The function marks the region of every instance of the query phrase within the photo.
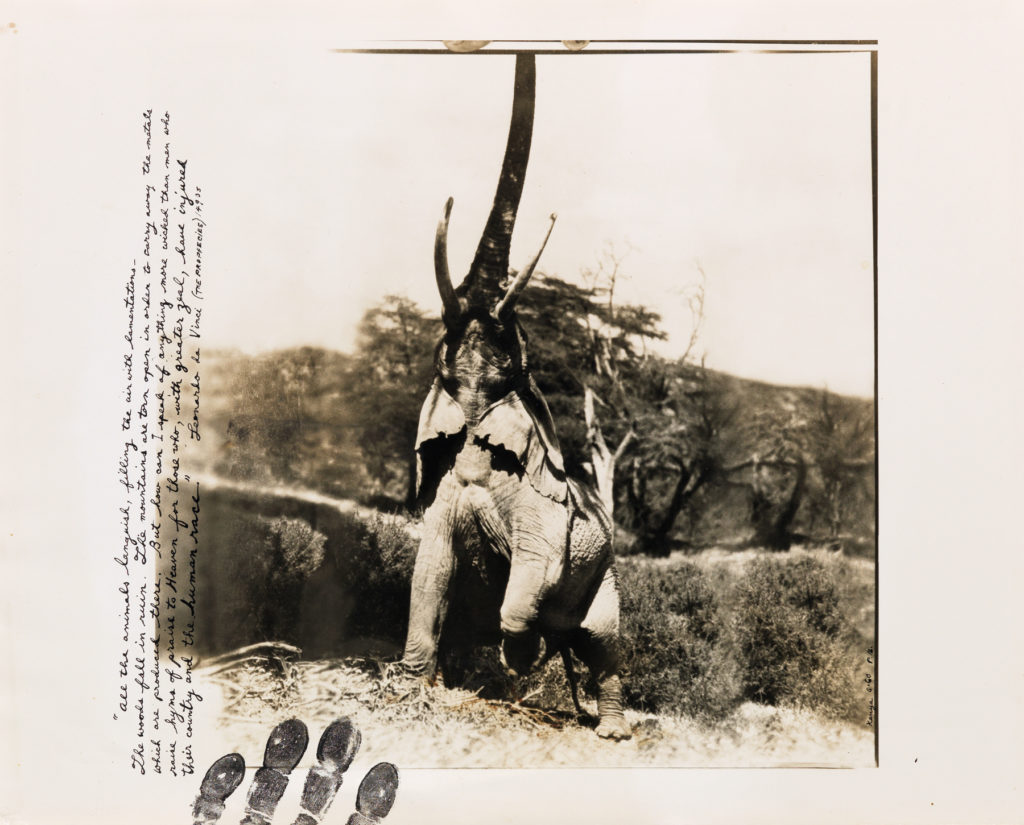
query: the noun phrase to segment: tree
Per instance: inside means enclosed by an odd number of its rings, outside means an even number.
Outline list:
[[[529,338],[528,353],[530,370],[553,414],[569,473],[579,478],[589,477],[600,485],[595,474],[595,438],[601,430],[592,406],[587,420],[585,398],[588,392],[613,417],[612,436],[601,432],[601,441],[610,437],[621,439],[628,430],[629,416],[622,401],[628,394],[621,382],[638,369],[647,340],[665,338],[658,326],[660,316],[642,307],[609,307],[598,288],[590,286],[579,286],[553,276],[537,275],[523,294],[517,307],[520,321]],[[586,414],[581,421],[581,406]]]
[[[748,463],[751,468],[750,498],[751,502],[751,516],[754,532],[751,542],[754,546],[780,551],[789,550],[794,539],[792,526],[803,499],[807,480],[808,468],[802,445],[803,426],[791,416],[785,421],[763,409],[754,419],[755,439],[755,453]]]
[[[874,418],[869,404],[852,399],[842,398],[823,388],[818,395],[818,404],[807,425],[806,434],[807,451],[816,466],[822,485],[821,497],[817,504],[817,509],[826,521],[829,539],[835,540],[840,537],[854,489],[865,483],[865,475],[874,465],[875,444],[874,435]]]
[[[829,539],[839,538],[842,523],[848,518],[854,491],[865,482],[865,471],[873,466],[873,418],[867,405],[859,400],[839,397],[826,391],[786,390],[787,401],[771,403],[766,399],[751,415],[739,432],[747,458],[724,467],[724,472],[729,484],[745,488],[748,493],[750,522],[753,528],[750,544],[774,550],[787,550],[796,537],[794,526],[798,513],[806,502],[805,513],[816,519],[826,521]]]
[[[727,458],[731,426],[737,409],[714,374],[703,366],[657,360],[649,365],[647,387],[648,411],[637,419],[637,445],[633,451],[626,494],[632,527],[636,531],[640,550],[655,555],[666,556],[671,548],[671,534],[679,516],[698,492],[720,477]]]
[[[228,402],[215,425],[223,434],[224,440],[214,466],[217,471],[229,477],[276,482],[297,483],[338,493],[335,487],[350,488],[358,475],[353,469],[358,452],[352,443],[338,435],[336,404],[326,400],[342,382],[349,368],[348,356],[312,347],[302,347],[256,356],[233,356],[227,368]]]
[[[595,343],[595,382],[600,382],[609,401],[603,404],[611,428],[619,432],[617,448],[610,449],[591,404],[586,408],[593,467],[606,497],[614,501],[615,469],[629,448],[632,452],[631,473],[626,489],[629,508],[641,551],[667,555],[674,523],[699,489],[713,478],[721,461],[717,445],[728,419],[720,395],[712,391],[706,370],[689,363],[704,319],[704,279],[684,292],[691,315],[691,333],[684,354],[673,364],[648,353],[647,342],[667,338],[659,326],[660,316],[644,307],[616,304],[614,296],[619,280],[625,277],[622,266],[624,257],[608,246],[595,269],[584,273],[596,293],[608,296],[604,313],[591,328]]]
[[[615,495],[615,473],[617,464],[635,437],[635,431],[631,428],[621,440],[614,452],[608,447],[594,410],[595,395],[591,387],[585,386],[584,409],[587,431],[587,441],[591,456],[591,471],[600,497],[610,515],[614,513]]]
[[[396,295],[389,295],[365,313],[359,325],[356,352],[343,395],[349,414],[348,426],[355,431],[370,473],[387,495],[401,499],[411,506],[415,498],[415,460],[414,447],[420,407],[433,377],[433,353],[441,332],[440,321],[424,312],[410,299]]]

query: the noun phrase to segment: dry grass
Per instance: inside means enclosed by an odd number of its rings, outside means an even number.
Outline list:
[[[222,752],[261,753],[269,731],[277,722],[294,717],[303,719],[312,731],[322,730],[333,719],[348,715],[364,732],[363,754],[369,759],[388,759],[406,767],[503,767],[750,766],[810,764],[857,766],[874,764],[871,732],[793,708],[775,708],[746,703],[724,721],[711,725],[686,718],[626,712],[635,734],[629,742],[613,743],[598,739],[592,731],[593,720],[580,720],[565,708],[541,709],[527,703],[484,699],[469,691],[430,684],[403,672],[397,665],[361,661],[298,661],[292,649],[270,646],[263,650],[250,650],[236,662],[228,659],[206,665],[198,672],[210,700],[215,691],[220,693]]]

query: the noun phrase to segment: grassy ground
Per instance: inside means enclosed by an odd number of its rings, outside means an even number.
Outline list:
[[[214,664],[199,670],[211,701],[218,691],[223,752],[259,753],[273,724],[294,716],[303,719],[313,731],[321,730],[336,717],[349,715],[363,731],[366,755],[394,761],[405,767],[541,767],[874,765],[873,731],[860,716],[868,697],[858,697],[853,713],[838,714],[809,703],[803,693],[772,706],[737,697],[711,718],[694,713],[626,711],[635,735],[629,742],[609,743],[595,737],[592,719],[576,719],[557,658],[524,688],[528,694],[519,701],[487,699],[467,690],[430,684],[404,674],[394,665],[348,660],[301,661],[290,655],[258,655],[239,662]],[[826,551],[795,549],[777,564],[808,564],[826,572],[847,625],[848,651],[841,665],[845,680],[841,689],[857,689],[859,648],[874,638],[874,566],[870,561],[846,558]],[[731,615],[743,601],[749,572],[764,566],[765,554],[755,551],[731,552],[713,550],[694,556],[625,563],[668,570],[685,565],[696,566],[715,594],[718,615]],[[584,708],[593,715],[595,703],[584,701]],[[722,644],[733,644],[725,630]]]
[[[261,754],[269,730],[280,721],[294,717],[303,719],[312,731],[320,731],[335,718],[348,715],[362,731],[366,759],[388,759],[406,767],[498,767],[757,766],[813,765],[866,766],[873,764],[873,738],[869,729],[824,719],[808,711],[745,703],[727,718],[710,726],[687,718],[626,712],[634,733],[632,740],[615,744],[598,739],[586,719],[580,724],[566,708],[543,711],[505,701],[484,700],[467,691],[427,685],[422,680],[397,675],[386,668],[378,673],[344,662],[300,662],[289,666],[285,675],[250,666],[217,680],[222,692],[222,752]]]

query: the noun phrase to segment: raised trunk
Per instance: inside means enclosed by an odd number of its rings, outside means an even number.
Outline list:
[[[510,126],[503,164],[492,208],[469,273],[458,290],[472,305],[483,306],[489,309],[505,294],[501,284],[508,274],[510,243],[527,168],[532,135],[536,78],[535,55],[519,53],[516,57],[514,97]]]

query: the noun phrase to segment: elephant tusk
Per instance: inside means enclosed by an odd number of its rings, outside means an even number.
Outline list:
[[[449,197],[446,202],[443,215],[438,224],[436,232],[434,253],[435,275],[443,307],[442,316],[446,323],[454,322],[460,314],[460,306],[450,276],[447,258],[447,238],[448,224],[453,204],[453,198]]]
[[[553,212],[550,216],[550,225],[539,249],[532,260],[516,277],[504,297],[497,306],[494,312],[495,316],[499,317],[513,307],[519,295],[525,287],[533,273],[542,254],[557,218],[557,214]]]

